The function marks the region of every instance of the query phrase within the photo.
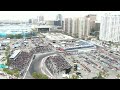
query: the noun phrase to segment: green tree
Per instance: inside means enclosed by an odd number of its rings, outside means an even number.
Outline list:
[[[22,35],[21,34],[17,34],[13,36],[17,39],[23,38],[22,37]]]
[[[105,71],[101,72],[103,71],[100,72],[102,76],[106,77],[110,75]]]
[[[14,76],[19,77],[19,70],[17,69],[15,69],[13,70]]]
[[[19,77],[19,70],[16,69],[12,70],[11,70],[5,68],[2,70],[8,74],[13,75],[17,77]]]
[[[10,70],[5,68],[2,70],[8,74],[13,75],[14,73]]]
[[[14,39],[13,38],[19,39],[23,37],[21,34],[17,34],[13,35],[14,34],[8,34],[7,37],[8,38]]]
[[[26,34],[27,39],[28,38],[31,38],[33,36],[32,32],[28,34]]]
[[[5,58],[7,61],[7,65],[11,64],[10,63],[9,61],[10,53],[10,46],[8,44],[5,51]]]
[[[14,35],[13,34],[9,34],[5,37],[13,39],[14,37]]]
[[[35,72],[31,74],[33,75],[32,76],[36,79],[47,79],[49,78],[45,75],[40,73]]]
[[[19,73],[15,74],[13,75],[18,78],[19,77]]]
[[[80,77],[77,75],[72,75],[72,78],[70,79],[78,79]]]
[[[102,73],[100,71],[99,74],[95,77],[91,78],[94,79],[105,79],[102,75]]]

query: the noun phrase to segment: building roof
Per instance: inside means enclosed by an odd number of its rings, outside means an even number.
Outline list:
[[[73,37],[59,33],[44,33],[45,36],[50,40],[59,40],[57,41],[62,40],[68,40],[75,39]]]
[[[54,47],[61,47],[57,44],[53,44]]]
[[[15,50],[14,52],[10,57],[10,59],[14,59],[21,51],[22,50]]]
[[[19,47],[21,45],[19,44],[14,44],[14,47]]]
[[[9,43],[11,41],[9,40],[3,40],[2,43]]]
[[[36,26],[36,28],[52,28],[52,26],[48,25],[39,25],[41,26]]]

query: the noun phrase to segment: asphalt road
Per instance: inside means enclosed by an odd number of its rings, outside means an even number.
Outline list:
[[[26,73],[25,79],[33,79],[33,77],[31,76],[33,72],[41,73],[40,64],[42,59],[47,56],[54,54],[56,54],[56,52],[48,52],[50,53],[40,54],[36,54],[36,57],[32,62],[29,69],[28,70],[27,75]]]

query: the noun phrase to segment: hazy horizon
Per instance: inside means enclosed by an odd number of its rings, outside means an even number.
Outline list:
[[[111,12],[112,13],[120,13],[120,11],[0,11],[0,20],[20,20],[24,21],[25,19],[25,21],[32,18],[37,18],[37,16],[39,16],[43,15],[45,20],[55,20],[56,19],[56,15],[58,14],[62,14],[63,18],[67,18],[68,16],[68,18],[72,17],[70,18],[75,17],[80,17],[90,14],[96,14],[97,16],[97,20],[99,21],[101,16],[105,13]]]

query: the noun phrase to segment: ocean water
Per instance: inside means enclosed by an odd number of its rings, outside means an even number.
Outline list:
[[[2,25],[4,26],[0,26],[0,37],[6,37],[7,34],[15,34],[13,35],[18,34],[23,34],[21,35],[26,34],[27,34],[31,32],[31,26],[25,25]]]

